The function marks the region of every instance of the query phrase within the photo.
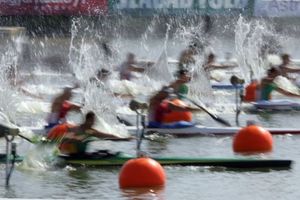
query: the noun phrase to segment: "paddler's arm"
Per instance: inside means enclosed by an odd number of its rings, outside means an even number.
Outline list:
[[[114,140],[130,140],[134,138],[131,137],[126,137],[128,138],[121,137],[111,134],[98,131],[94,129],[90,129],[92,130],[88,132],[90,135],[101,139]]]
[[[293,67],[283,67],[284,71],[287,73],[299,73],[300,72],[300,68],[296,66],[291,66]]]
[[[150,67],[154,65],[156,63],[152,61],[139,61],[138,60],[137,65],[144,67]]]
[[[82,141],[86,139],[88,137],[85,135],[77,135],[73,132],[69,132],[65,134],[63,138],[63,141]]]
[[[82,107],[83,106],[69,101],[66,102],[69,104],[70,108],[70,110],[75,111],[80,111],[80,110]]]
[[[134,65],[130,65],[128,68],[130,71],[135,72],[144,72],[145,70],[145,69]]]
[[[233,68],[237,66],[235,65],[224,65],[216,63],[214,63],[212,64],[206,65],[204,68],[204,70],[209,70],[224,69]]]
[[[291,97],[300,97],[300,95],[298,94],[292,93],[290,92],[277,87],[276,90],[278,92],[284,95]]]

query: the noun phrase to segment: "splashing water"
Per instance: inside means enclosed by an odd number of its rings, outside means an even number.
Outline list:
[[[6,50],[3,52],[1,52],[0,59],[0,89],[1,93],[0,100],[0,107],[1,111],[8,115],[10,119],[16,120],[16,113],[17,107],[16,105],[21,101],[17,93],[16,89],[12,86],[16,81],[16,77],[9,77],[8,73],[13,73],[13,76],[17,75],[17,68],[19,56],[19,52],[17,48],[17,42],[20,41],[17,37],[13,37],[9,35],[10,38],[2,38],[4,42],[2,49]]]
[[[81,81],[83,87],[85,88],[83,96],[84,100],[84,107],[83,109],[86,113],[89,109],[93,111],[97,114],[98,118],[95,128],[100,131],[116,134],[122,135],[126,135],[127,132],[124,126],[119,124],[116,117],[117,113],[114,111],[117,110],[116,105],[120,105],[120,101],[113,97],[113,93],[111,88],[106,87],[97,85],[89,82],[90,77],[94,76],[96,70],[99,69],[99,66],[105,66],[101,62],[103,57],[97,45],[90,41],[94,41],[91,37],[95,30],[89,25],[84,24],[84,21],[77,19],[73,21],[72,30],[72,34],[69,57],[70,61],[70,64],[77,79]]]
[[[192,79],[190,83],[189,95],[193,98],[206,104],[210,105],[214,102],[213,93],[209,78],[208,79],[209,76],[201,66],[200,61],[199,61],[193,66],[192,73]]]
[[[171,26],[170,24],[166,24],[167,28],[166,33],[165,32],[164,44],[162,48],[163,49],[158,59],[155,63],[154,66],[149,67],[146,71],[145,76],[148,76],[149,78],[150,79],[144,78],[146,80],[151,80],[148,83],[149,86],[153,85],[153,82],[155,85],[159,85],[160,88],[162,84],[163,85],[166,85],[170,83],[174,78],[173,77],[173,71],[175,70],[170,69],[170,67],[168,63],[167,46],[169,38],[169,33]]]
[[[275,41],[278,41],[279,36],[274,33],[272,25],[270,24],[267,25],[264,21],[255,20],[251,21],[246,21],[241,15],[237,22],[235,29],[235,47],[237,56],[237,60],[243,76],[243,78],[249,82],[251,78],[251,73],[253,73],[253,78],[258,79],[262,78],[266,70],[269,66],[264,66],[264,56],[262,51],[265,46],[270,46],[273,44],[268,44],[269,40],[266,40],[266,38],[275,38]]]
[[[87,84],[91,76],[95,75],[96,70],[101,68],[108,69],[109,67],[106,59],[104,59],[104,55],[100,48],[102,40],[102,36],[98,33],[97,29],[94,29],[93,26],[80,18],[76,18],[72,21],[71,36],[71,41],[69,51],[69,63],[73,72],[75,76],[78,80],[83,82],[83,84]]]
[[[189,18],[184,21],[184,24],[180,23],[178,25],[179,28],[176,31],[174,36],[175,40],[174,41],[178,42],[178,41],[184,44],[184,46],[188,46],[192,44],[195,44],[199,49],[199,53],[200,55],[205,53],[204,51],[204,47],[208,45],[208,42],[203,30],[203,25],[204,25],[202,21],[199,22],[199,20],[195,18]]]
[[[141,40],[140,44],[143,50],[147,53],[151,53],[151,50],[148,45],[149,43],[149,39],[150,41],[149,35],[154,34],[155,34],[156,26],[156,25],[159,21],[159,17],[157,16],[158,15],[154,16],[147,28],[143,35],[141,36]]]
[[[203,23],[196,18],[189,18],[188,21],[183,24],[180,23],[177,31],[175,32],[174,41],[179,41],[187,46],[192,45],[196,45],[198,49],[198,53],[195,57],[196,63],[191,66],[192,75],[192,79],[189,85],[189,95],[194,99],[203,103],[208,104],[213,102],[213,93],[210,82],[208,74],[203,70],[202,65],[204,59],[204,55],[206,54],[208,42],[203,30]]]
[[[86,87],[86,91],[84,94],[85,104],[84,108],[84,112],[91,110],[98,114],[97,115],[98,119],[94,128],[97,130],[105,132],[124,137],[128,136],[126,128],[124,125],[119,123],[116,117],[117,115],[116,111],[118,107],[116,106],[121,104],[122,103],[120,99],[114,98],[112,96],[112,92],[102,87],[96,87],[95,84],[88,84]]]
[[[31,148],[26,152],[26,156],[25,156],[23,161],[19,166],[18,164],[18,169],[22,170],[37,171],[46,171],[52,168],[56,165],[57,161],[56,159],[57,147],[54,145],[47,145],[43,144],[37,145],[35,144],[31,146]]]

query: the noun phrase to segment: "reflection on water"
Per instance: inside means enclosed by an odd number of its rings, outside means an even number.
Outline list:
[[[13,186],[8,186],[6,189],[6,191],[3,197],[6,198],[15,198],[16,196],[15,188],[11,187]]]
[[[147,152],[151,154],[155,154],[159,155],[161,152],[166,151],[167,151],[168,147],[168,144],[171,137],[159,135],[155,135],[156,134],[147,136],[145,136],[149,139],[146,145],[144,145],[146,149],[146,153]]]
[[[93,181],[94,176],[93,178],[90,174],[90,172],[83,168],[78,168],[78,169],[67,167],[66,166],[67,173],[69,177],[70,178],[68,182],[66,182],[66,187],[68,187],[70,191],[79,191],[77,190],[89,191],[90,185]]]
[[[122,193],[122,196],[126,198],[126,199],[145,200],[164,200],[169,198],[165,198],[165,188],[163,187],[150,187],[148,188],[138,188],[124,189],[120,189]]]

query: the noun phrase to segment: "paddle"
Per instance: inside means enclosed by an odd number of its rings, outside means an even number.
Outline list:
[[[18,133],[17,135],[22,138],[26,140],[31,143],[36,144],[34,143],[37,143],[32,140]]]
[[[22,138],[30,142],[31,143],[35,143],[32,140],[24,136],[19,133],[20,131],[18,127],[19,126],[17,126],[13,123],[11,121],[4,113],[0,112],[0,116],[4,119],[3,120],[6,124],[7,125],[1,124],[0,123],[0,127],[1,131],[7,133],[9,135],[17,135]]]
[[[177,94],[177,95],[186,99],[192,103],[196,106],[203,110],[205,112],[212,118],[216,121],[226,126],[230,127],[232,125],[229,122],[222,118],[221,118],[218,116],[208,111],[207,109],[200,105],[198,103],[186,96],[181,94]]]

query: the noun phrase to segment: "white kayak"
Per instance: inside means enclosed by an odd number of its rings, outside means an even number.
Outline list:
[[[179,137],[203,136],[211,136],[209,135],[218,136],[228,136],[236,134],[241,128],[242,127],[210,127],[199,125],[194,126],[185,128],[146,128],[145,130],[145,134],[149,134],[156,133],[162,134],[173,135]],[[292,135],[296,134],[300,134],[300,127],[299,129],[287,128],[266,128],[271,134],[275,135],[292,134]],[[129,133],[134,134],[136,133],[136,127],[132,126],[133,127],[127,127]]]
[[[265,100],[256,102],[252,102],[253,108],[257,110],[277,111],[297,110],[300,110],[300,102],[286,99],[282,99],[280,100],[271,100],[267,101]]]
[[[226,84],[218,83],[213,84],[211,85],[213,89],[229,90],[233,90],[238,89],[240,90],[243,89],[243,85],[240,84],[236,86],[231,85],[233,84],[228,84],[224,83]]]

